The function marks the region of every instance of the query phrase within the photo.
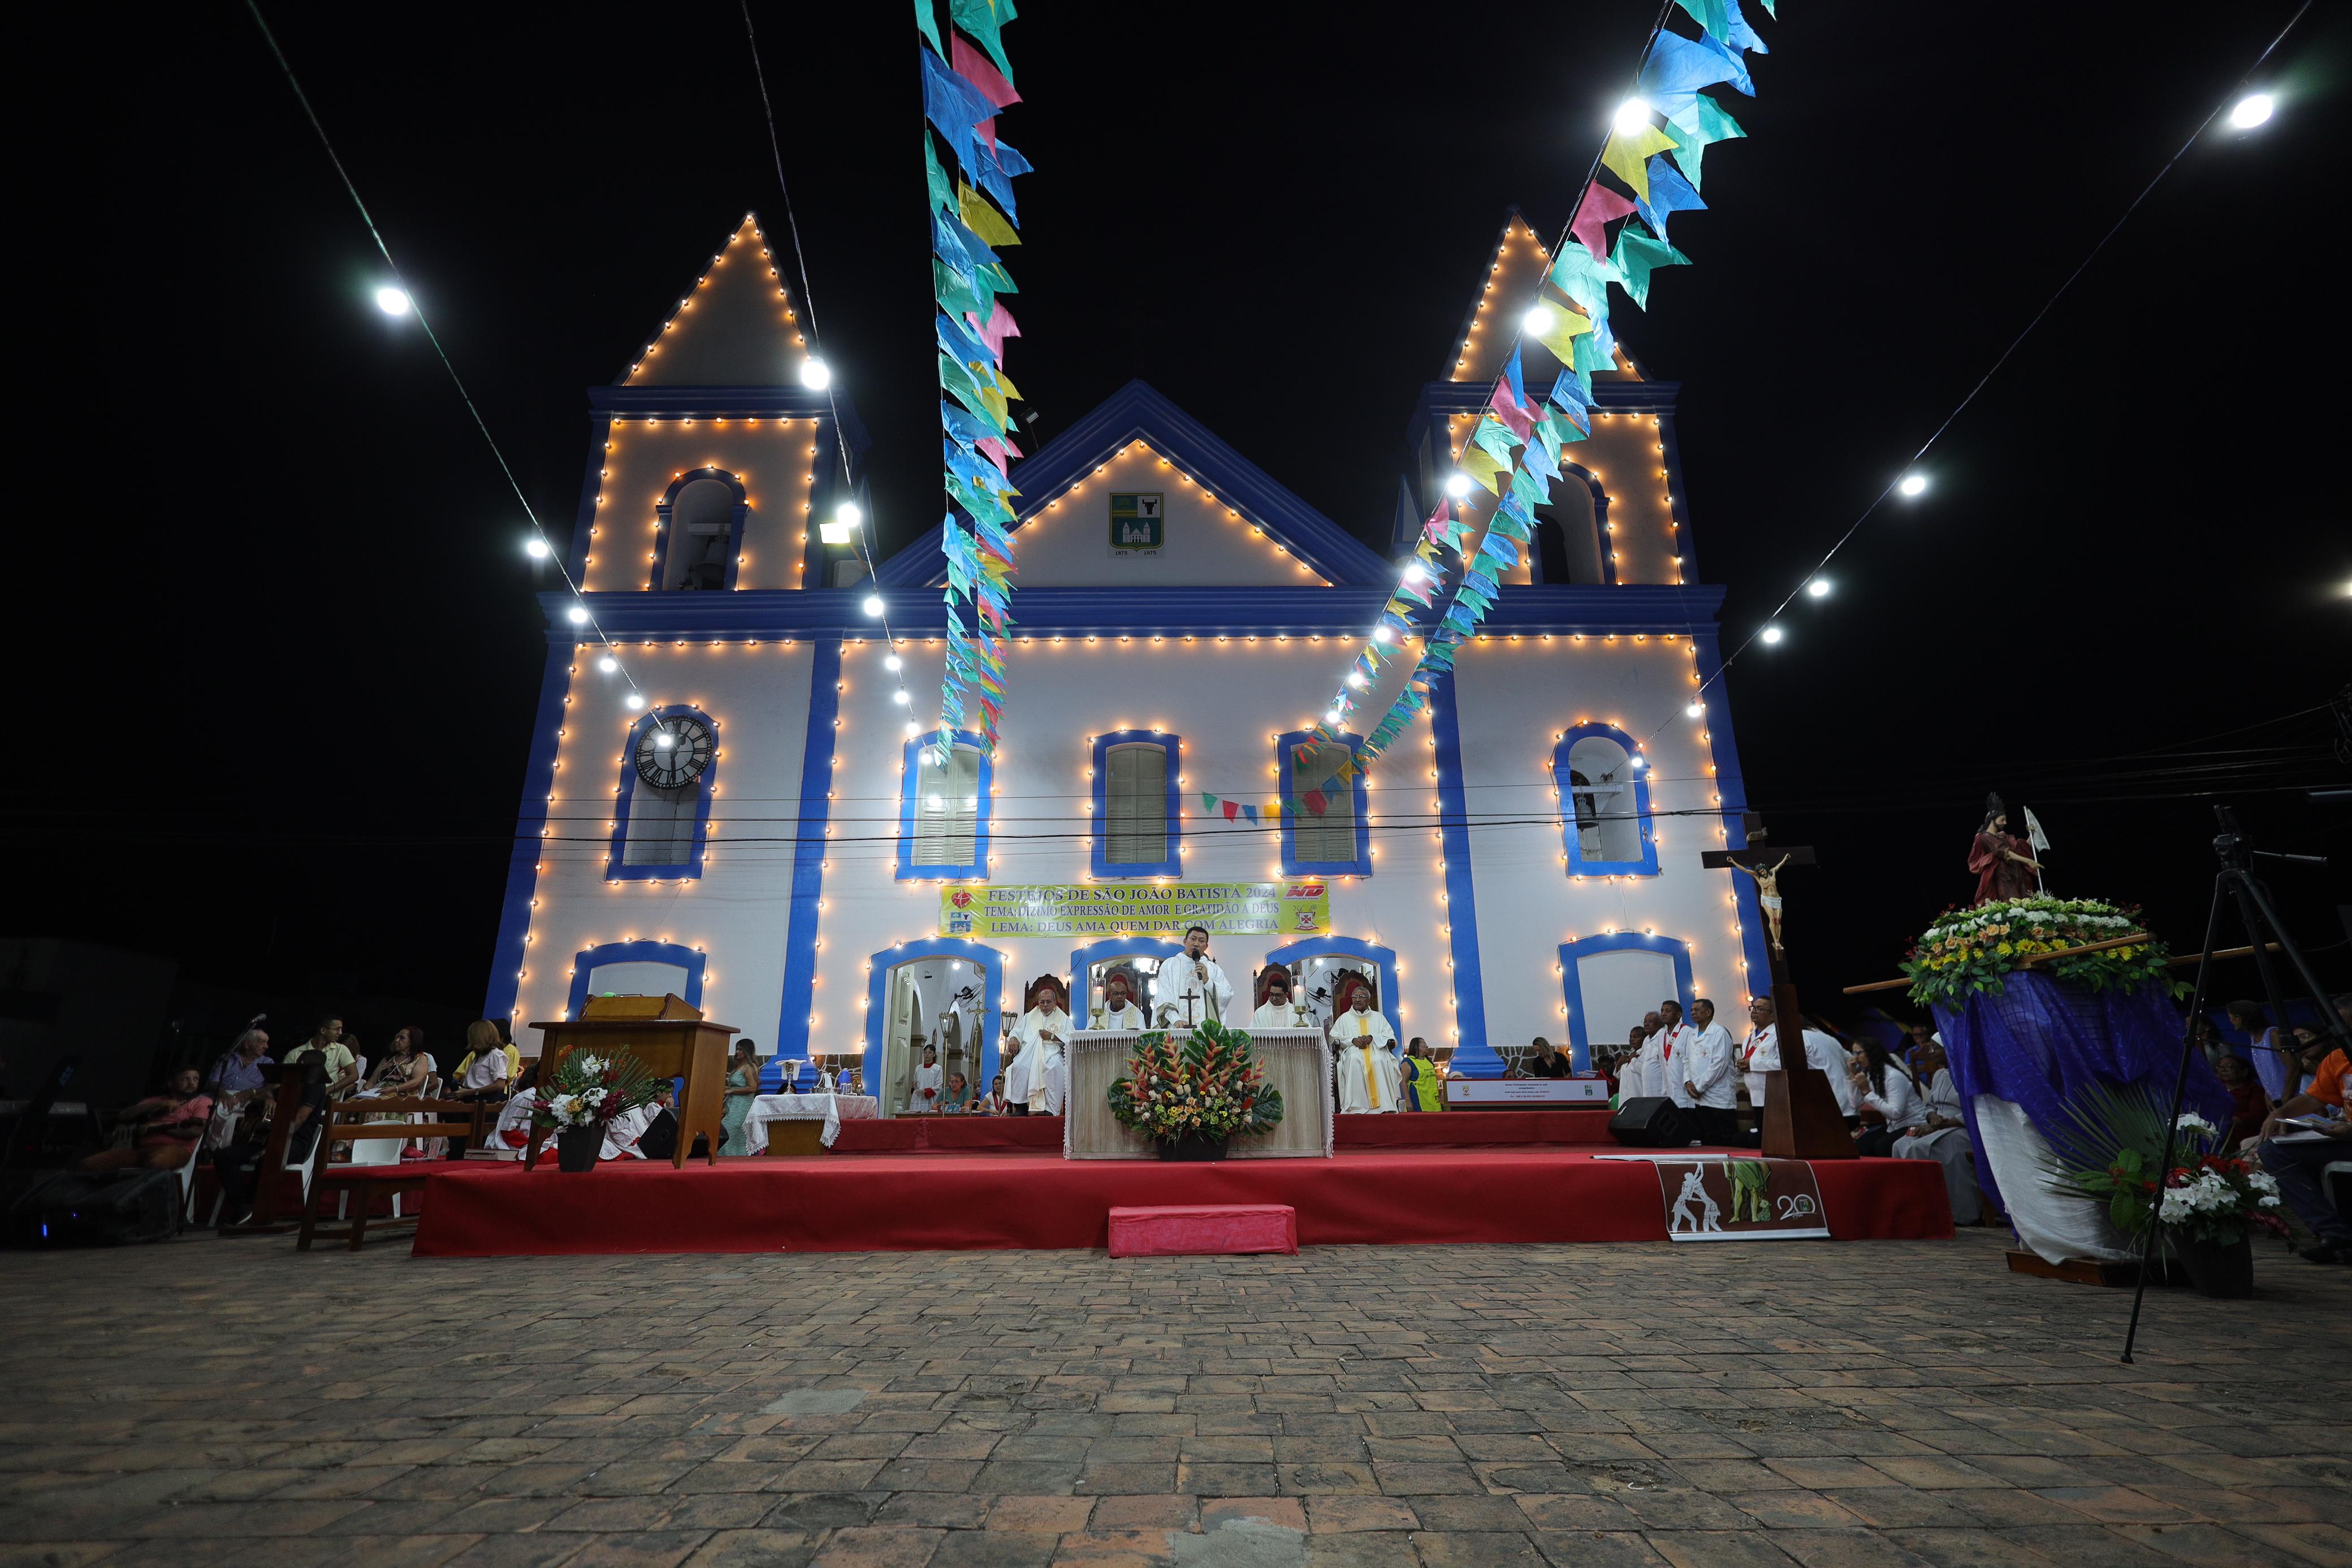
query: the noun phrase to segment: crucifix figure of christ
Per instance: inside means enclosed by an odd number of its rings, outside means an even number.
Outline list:
[[[1781,1065],[1776,1076],[1786,1089],[1773,1092],[1774,1104],[1758,1104],[1764,1154],[1776,1158],[1853,1157],[1853,1147],[1826,1077],[1805,1064],[1801,1008],[1782,943],[1783,900],[1778,879],[1785,868],[1816,864],[1811,846],[1772,846],[1760,815],[1742,812],[1747,846],[1740,850],[1703,852],[1703,866],[1747,874],[1755,882],[1767,929],[1767,946],[1777,1053]]]

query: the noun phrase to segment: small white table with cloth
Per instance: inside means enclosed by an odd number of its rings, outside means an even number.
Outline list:
[[[878,1097],[828,1093],[782,1093],[754,1096],[744,1121],[745,1142],[754,1149],[774,1153],[807,1153],[814,1149],[771,1147],[771,1124],[790,1123],[821,1124],[814,1142],[829,1150],[837,1137],[842,1120],[876,1119],[879,1114]],[[804,1142],[807,1134],[803,1131],[794,1142]]]

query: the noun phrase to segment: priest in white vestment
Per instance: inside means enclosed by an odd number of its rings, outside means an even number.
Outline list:
[[[1295,1029],[1305,1027],[1300,1021],[1299,1011],[1293,1001],[1295,981],[1288,969],[1281,964],[1268,965],[1256,977],[1255,987],[1255,1008],[1248,1022],[1252,1030]]]
[[[1185,1030],[1210,1018],[1223,1023],[1233,1000],[1233,988],[1217,962],[1208,956],[1209,932],[1197,925],[1186,932],[1182,952],[1163,961],[1155,977],[1152,1008],[1153,1021],[1162,1027]]]
[[[1393,1050],[1396,1036],[1384,1016],[1372,1009],[1373,989],[1368,979],[1353,970],[1341,970],[1336,1001],[1344,1005],[1334,1015],[1328,1034],[1336,1050],[1335,1068],[1339,1112],[1347,1113],[1387,1113],[1404,1110],[1401,1070]]]
[[[1137,1001],[1138,987],[1134,975],[1123,967],[1114,968],[1104,977],[1104,1005],[1100,1011],[1101,1021],[1098,1027],[1108,1030],[1139,1032],[1148,1027],[1148,1016]]]
[[[1027,997],[1028,1006],[1012,1031],[1020,1050],[1006,1071],[1007,1094],[1016,1114],[1059,1115],[1062,1112],[1066,1082],[1066,1045],[1075,1027],[1067,1010],[1066,991],[1058,977],[1046,975],[1031,983]]]

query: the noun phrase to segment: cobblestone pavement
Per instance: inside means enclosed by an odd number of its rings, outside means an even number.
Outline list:
[[[2260,1301],[2223,1304],[2173,1289],[2152,1294],[2137,1366],[2116,1362],[2127,1294],[2009,1276],[1991,1234],[1943,1243],[1317,1249],[1295,1259],[1110,1260],[1097,1252],[414,1260],[397,1242],[362,1253],[295,1254],[289,1242],[204,1239],[104,1253],[0,1255],[0,1563],[467,1564],[1177,1565],[1844,1564],[2352,1564],[2352,1465],[2344,1455],[2352,1352],[2352,1275],[2263,1250]]]

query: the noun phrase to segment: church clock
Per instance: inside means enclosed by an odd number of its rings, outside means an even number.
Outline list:
[[[660,719],[640,735],[634,760],[638,775],[649,787],[672,790],[697,783],[710,761],[714,748],[710,728],[700,720],[687,715]]]

